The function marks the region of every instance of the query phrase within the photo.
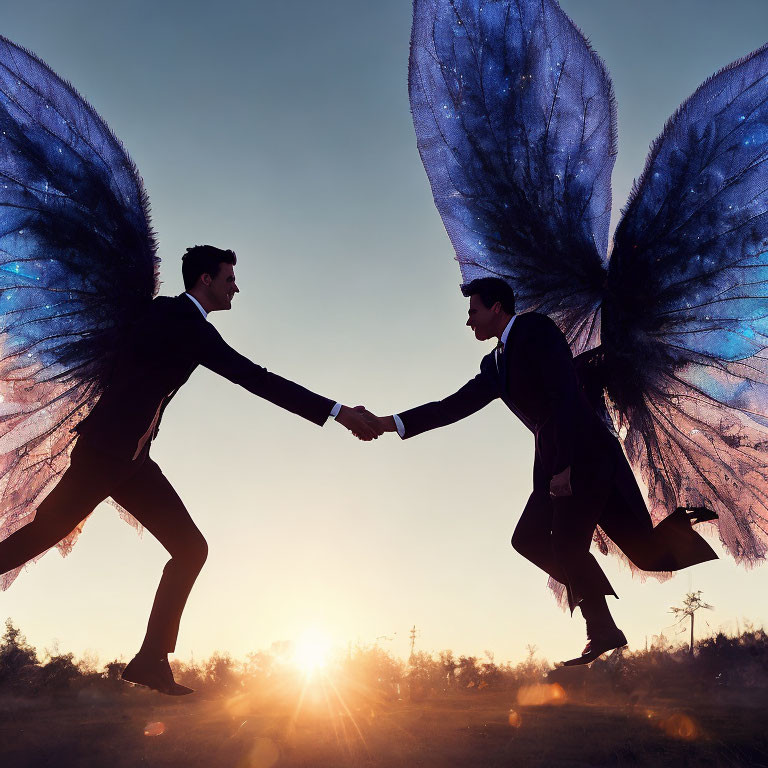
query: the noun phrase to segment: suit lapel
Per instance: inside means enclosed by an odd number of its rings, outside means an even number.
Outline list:
[[[518,340],[519,316],[517,316],[511,327],[501,356],[499,368],[503,392],[502,396],[507,400],[509,391],[508,378],[508,362],[512,357],[512,350],[514,350]]]
[[[519,367],[521,361],[517,357],[516,353],[519,339],[520,316],[517,317],[511,328],[501,356],[499,368],[499,386],[501,398],[512,412],[528,427],[532,429],[530,422],[523,414],[511,397],[509,383],[509,369],[510,361],[513,368]]]
[[[499,355],[499,362],[498,366],[500,378],[500,383],[504,397],[506,394],[508,389],[507,374],[507,362],[509,342],[509,338],[508,336],[507,342],[504,346],[504,348]],[[511,336],[512,335],[511,330],[509,336]]]

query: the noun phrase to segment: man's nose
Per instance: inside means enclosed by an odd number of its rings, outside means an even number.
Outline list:
[[[471,318],[467,320],[466,325],[467,327],[471,326]]]

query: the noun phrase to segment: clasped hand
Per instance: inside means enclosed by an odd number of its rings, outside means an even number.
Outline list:
[[[368,441],[376,439],[385,432],[397,430],[392,416],[384,417],[377,417],[362,405],[351,408],[343,405],[335,419],[361,440]]]

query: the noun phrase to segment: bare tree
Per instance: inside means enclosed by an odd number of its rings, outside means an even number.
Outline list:
[[[418,632],[415,623],[409,633],[410,641],[410,658],[414,658],[415,648],[415,644]]]
[[[682,607],[671,607],[670,610],[675,616],[678,616],[678,623],[684,621],[686,617],[690,617],[690,646],[689,653],[693,656],[694,646],[694,616],[696,611],[702,608],[712,610],[713,606],[706,603],[701,599],[701,590],[695,592],[689,593],[684,598]]]

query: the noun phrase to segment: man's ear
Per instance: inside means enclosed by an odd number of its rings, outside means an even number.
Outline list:
[[[208,273],[204,273],[200,276],[201,281],[202,281],[204,286],[207,287],[211,286],[212,279],[211,275]]]
[[[498,301],[493,305],[492,310],[495,314],[499,314],[502,310],[502,307],[500,301]]]

